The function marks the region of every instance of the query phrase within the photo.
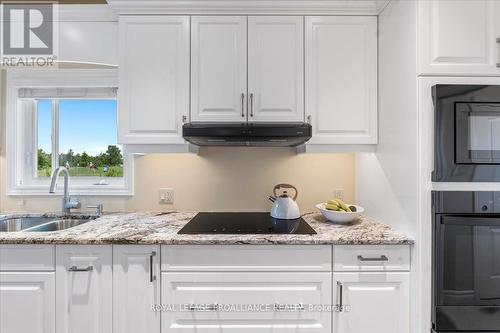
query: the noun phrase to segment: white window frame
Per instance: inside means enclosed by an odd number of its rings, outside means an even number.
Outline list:
[[[110,88],[118,86],[118,71],[114,69],[76,69],[74,70],[8,70],[7,75],[6,111],[6,145],[7,167],[7,194],[11,196],[48,196],[49,179],[34,177],[36,158],[26,152],[36,154],[37,144],[37,136],[36,101],[18,98],[20,89],[31,88]],[[134,190],[133,183],[133,155],[124,155],[124,170],[123,181],[113,183],[113,179],[107,178],[109,185],[93,185],[100,178],[88,177],[70,177],[70,190],[72,195],[132,196]],[[53,141],[51,150],[57,149]],[[63,193],[60,186],[57,193]]]

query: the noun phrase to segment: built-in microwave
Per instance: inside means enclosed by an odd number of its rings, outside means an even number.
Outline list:
[[[434,154],[434,170],[432,174],[432,181],[439,182],[489,182],[500,181],[500,85],[458,85],[447,84],[432,86],[432,93],[435,111]]]

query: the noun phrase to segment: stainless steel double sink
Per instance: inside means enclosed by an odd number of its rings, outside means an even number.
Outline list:
[[[47,232],[64,230],[70,228],[89,222],[97,218],[98,217],[77,217],[79,218],[71,217],[7,217],[3,218],[0,218],[0,232]]]

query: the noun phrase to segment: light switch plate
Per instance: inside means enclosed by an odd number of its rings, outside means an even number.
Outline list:
[[[341,200],[344,200],[344,189],[340,188],[339,189],[335,189],[335,198],[337,198]]]
[[[160,188],[159,193],[159,203],[162,204],[173,204],[174,202],[174,189],[172,188]]]

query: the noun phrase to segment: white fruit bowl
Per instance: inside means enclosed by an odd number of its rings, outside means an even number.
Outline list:
[[[316,208],[318,208],[324,217],[328,220],[332,222],[339,223],[347,223],[351,222],[355,220],[364,212],[364,208],[360,206],[347,204],[348,206],[352,206],[356,207],[356,212],[342,212],[329,210],[325,208],[325,203],[316,204]]]

